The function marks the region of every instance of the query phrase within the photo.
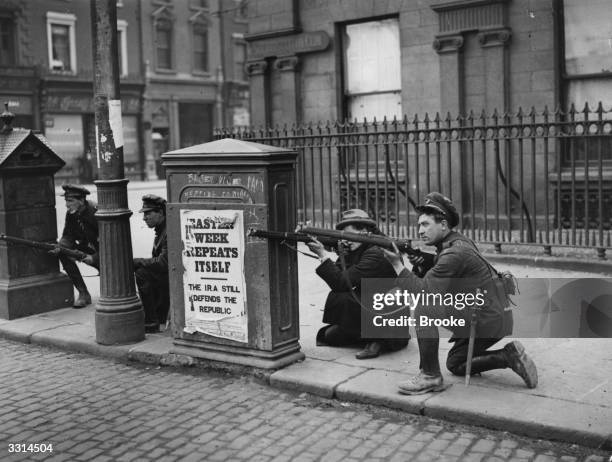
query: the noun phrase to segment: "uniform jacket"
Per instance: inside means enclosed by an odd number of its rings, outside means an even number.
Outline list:
[[[90,201],[86,201],[83,210],[73,213],[66,212],[64,229],[60,241],[60,245],[66,247],[80,250],[93,256],[95,264],[99,262],[99,248],[98,223],[95,214],[97,211],[97,205]]]
[[[379,247],[368,244],[363,244],[354,250],[347,252],[344,257],[346,270],[342,270],[342,265],[339,258],[335,263],[330,260],[326,260],[316,269],[316,273],[327,283],[331,290],[325,304],[323,319],[323,323],[336,324],[350,332],[358,334],[360,330],[361,320],[361,306],[352,293],[351,288],[358,297],[361,291],[361,280],[365,278],[390,278],[394,279],[396,275],[392,265],[388,261]]]
[[[152,252],[152,258],[138,258],[134,260],[136,267],[144,268],[153,272],[162,273],[168,273],[168,250],[166,228],[166,223],[164,219],[164,222],[156,227],[155,228],[155,237]]]
[[[505,311],[505,305],[498,297],[494,282],[497,275],[480,254],[473,242],[458,232],[451,232],[445,239],[436,246],[437,253],[422,278],[405,269],[400,273],[396,283],[399,287],[414,293],[418,293],[422,290],[426,293],[456,293],[460,292],[473,293],[477,289],[482,289],[485,300],[485,304],[478,312],[477,336],[481,338],[501,338],[511,333],[512,327],[511,311]],[[459,310],[451,308],[449,313],[469,320],[468,309]],[[455,337],[466,337],[469,333],[469,326],[464,329],[457,329],[453,331]]]

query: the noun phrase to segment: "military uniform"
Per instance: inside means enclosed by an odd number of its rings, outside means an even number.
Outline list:
[[[168,253],[166,229],[166,220],[154,227],[155,235],[151,258],[134,258],[135,279],[145,314],[145,331],[150,332],[155,332],[159,330],[159,325],[165,323],[168,315],[169,305]],[[150,210],[159,210],[165,214],[165,207],[166,201],[160,197],[146,194],[143,198],[143,206],[140,212],[146,212]]]
[[[395,284],[401,289],[412,293],[437,294],[475,294],[479,291],[485,303],[477,308],[477,326],[471,370],[472,375],[489,370],[511,367],[523,379],[528,387],[533,388],[537,385],[537,371],[534,363],[525,353],[524,348],[520,342],[513,341],[497,351],[488,349],[512,331],[512,319],[505,293],[500,293],[497,273],[480,254],[474,243],[466,237],[451,230],[458,224],[459,216],[451,200],[439,193],[435,192],[427,195],[425,203],[415,209],[421,214],[440,218],[426,221],[422,233],[430,240],[435,234],[437,242],[431,242],[436,248],[436,255],[420,265],[416,274],[404,268],[399,274]],[[442,304],[432,305],[421,303],[415,307],[414,314],[420,358],[419,374],[407,381],[399,384],[399,393],[414,394],[443,390],[443,381],[438,360],[439,336],[438,328],[427,323],[423,325],[420,319],[456,319],[465,321],[465,326],[452,327],[453,336],[450,341],[454,343],[447,357],[447,368],[455,375],[466,375],[471,310],[466,307],[458,307],[455,301],[455,306]]]
[[[436,246],[436,254],[429,268],[425,267],[425,276],[421,279],[406,269],[399,274],[397,285],[400,289],[415,293],[474,293],[479,289],[484,291],[485,305],[479,309],[474,354],[474,358],[490,353],[486,350],[505,336],[512,334],[512,313],[498,297],[492,279],[497,277],[479,254],[473,242],[458,232],[452,232]],[[465,327],[452,328],[453,335],[450,341],[455,344],[448,353],[447,368],[456,375],[464,375],[467,352],[467,338],[469,334],[470,311],[464,308],[460,310],[452,306],[425,306],[421,305],[416,307],[414,317],[418,320],[421,315],[431,318],[443,319],[452,317],[465,320]],[[437,327],[424,329],[418,328],[417,332],[426,337],[436,336]],[[473,369],[473,373],[481,372]]]
[[[98,223],[95,214],[97,210],[96,204],[84,199],[91,193],[86,188],[76,185],[62,185],[64,192],[63,196],[67,198],[75,198],[84,200],[84,206],[73,213],[67,212],[65,218],[65,223],[59,245],[71,249],[76,249],[92,256],[92,266],[99,270],[99,248]],[[74,308],[82,308],[91,302],[91,297],[77,265],[74,260],[65,255],[59,254],[58,257],[64,270],[79,293],[79,297],[75,299]]]

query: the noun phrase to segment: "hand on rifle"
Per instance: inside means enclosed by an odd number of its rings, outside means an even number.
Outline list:
[[[403,261],[401,252],[400,252],[395,243],[392,243],[393,250],[389,250],[384,248],[382,249],[385,257],[391,264],[394,268],[398,276],[405,267]]]
[[[82,257],[84,258],[80,261],[90,266],[94,266],[94,260],[92,255],[88,255],[84,257]]]
[[[54,248],[49,250],[48,249],[48,253],[55,256],[59,256],[61,252],[61,250],[59,244],[55,244]]]
[[[425,262],[425,258],[420,254],[410,254],[412,255],[407,255],[408,261],[414,266],[421,266]]]
[[[325,249],[322,243],[317,240],[316,238],[311,236],[311,241],[306,243],[311,252],[312,252],[318,256],[320,260],[324,260],[328,258],[331,258],[333,254]]]

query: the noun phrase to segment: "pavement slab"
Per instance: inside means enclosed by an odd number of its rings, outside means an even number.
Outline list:
[[[146,334],[146,339],[142,342],[138,343],[129,350],[128,357],[131,360],[137,361],[150,364],[159,364],[163,357],[168,354],[169,351],[173,345],[173,340],[171,337],[161,334]]]
[[[431,397],[431,395],[422,395],[408,396],[399,394],[397,390],[397,384],[407,379],[410,375],[382,369],[371,369],[338,385],[336,389],[335,395],[338,399],[346,401],[353,401],[368,404],[380,405],[396,409],[400,409],[415,414],[422,414],[425,401]]]
[[[334,391],[338,385],[366,371],[366,368],[349,366],[333,362],[307,358],[303,361],[292,365],[273,373],[270,377],[270,384],[280,388],[296,390],[302,391],[329,398],[333,397]]]
[[[603,406],[598,406],[539,396],[505,390],[503,394],[496,390],[471,384],[469,387],[455,385],[442,393],[432,395],[425,403],[424,415],[469,424],[481,424],[486,421],[487,427],[528,435],[533,438],[556,439],[593,447],[609,447],[612,443],[612,429],[611,408]]]
[[[128,359],[129,350],[135,345],[101,345],[96,342],[95,331],[90,325],[78,324],[61,325],[31,334],[31,343],[60,348],[65,350],[82,352],[105,357],[109,357],[117,359]]]
[[[39,332],[42,332],[60,327],[69,325],[74,326],[76,323],[68,321],[61,321],[34,316],[32,316],[23,318],[2,323],[0,323],[0,336],[12,340],[19,341],[25,343],[30,343],[33,335]]]

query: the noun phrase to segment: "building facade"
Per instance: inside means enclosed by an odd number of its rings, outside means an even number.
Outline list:
[[[205,1],[117,0],[118,58],[119,62],[126,177],[134,179],[151,179],[164,175],[159,166],[159,157],[163,152],[212,139],[212,126],[220,124],[225,113],[244,112],[248,106],[248,86],[243,77],[234,78],[233,63],[240,55],[235,56],[234,41],[244,43],[245,19],[235,15],[242,3],[231,0]],[[93,75],[90,2],[82,0],[4,0],[0,4],[0,97],[16,115],[15,125],[42,131],[67,165],[56,175],[63,181],[90,182],[97,177],[97,161],[95,148],[92,76]],[[233,108],[228,107],[229,95],[235,95]]]
[[[338,208],[359,206],[396,223],[413,219],[411,203],[417,203],[427,190],[436,188],[451,196],[465,213],[460,225],[474,228],[489,240],[551,241],[550,229],[558,229],[556,243],[577,242],[580,229],[582,242],[594,242],[589,233],[597,229],[600,246],[605,247],[604,231],[612,228],[612,147],[610,123],[612,104],[612,27],[608,19],[612,8],[607,0],[353,0],[251,0],[249,4],[248,57],[247,70],[250,76],[253,125],[289,127],[288,136],[280,129],[265,137],[253,132],[246,137],[306,146],[301,170],[303,189],[300,193],[307,218],[329,223]],[[326,215],[324,208],[332,202],[336,208]],[[566,240],[563,231],[572,228],[572,236]],[[488,234],[495,227],[495,240]]]
[[[611,10],[606,0],[457,0],[420,0],[377,2],[372,0],[342,1],[338,0],[253,0],[249,2],[250,22],[247,38],[249,45],[249,71],[252,82],[252,105],[255,124],[368,117],[388,117],[450,111],[454,114],[485,110],[515,111],[520,107],[568,107],[573,102],[582,109],[585,102],[612,105],[610,48],[609,40],[611,28],[606,19]],[[286,100],[296,100],[292,106]]]

